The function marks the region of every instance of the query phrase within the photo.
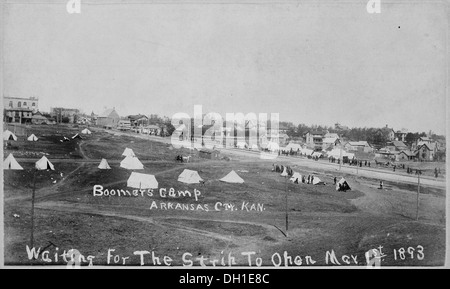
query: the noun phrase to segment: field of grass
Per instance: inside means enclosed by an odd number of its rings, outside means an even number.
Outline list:
[[[194,155],[190,163],[175,162],[175,155],[188,153],[172,149],[166,144],[125,136],[118,136],[100,131],[62,147],[54,141],[61,135],[69,135],[77,130],[67,127],[53,132],[49,126],[35,128],[37,136],[44,138],[42,143],[37,142],[39,149],[55,157],[55,171],[42,171],[36,174],[35,246],[48,249],[53,254],[75,248],[85,255],[95,256],[94,265],[106,265],[108,249],[115,249],[114,253],[129,257],[126,265],[140,265],[140,259],[134,252],[144,250],[174,259],[172,265],[182,265],[183,253],[214,260],[230,253],[235,257],[236,265],[248,266],[247,258],[242,252],[255,252],[255,257],[261,257],[265,266],[273,266],[272,259],[275,253],[287,252],[291,256],[302,256],[304,266],[307,255],[315,260],[315,266],[334,265],[326,262],[326,252],[333,250],[339,258],[343,254],[357,256],[359,266],[365,266],[364,252],[382,245],[386,256],[381,264],[387,266],[435,266],[443,264],[445,256],[445,190],[424,187],[420,199],[420,219],[415,222],[415,186],[386,181],[384,190],[377,190],[378,181],[353,175],[337,175],[336,171],[310,170],[304,167],[293,167],[300,174],[314,174],[322,179],[327,185],[294,184],[272,171],[272,162],[241,157],[231,160],[206,160]],[[42,260],[28,260],[26,246],[30,243],[31,205],[31,191],[34,173],[34,162],[16,157],[25,171],[4,171],[5,223],[5,263],[11,265],[47,265],[66,264],[63,260],[47,263]],[[98,184],[109,191],[131,190],[126,184],[131,171],[118,167],[125,147],[131,147],[145,166],[143,173],[154,174],[161,188],[192,192],[201,191],[197,199],[192,196],[167,196],[154,189],[152,195],[124,196],[94,196],[93,187]],[[185,169],[197,169],[205,184],[187,185],[177,181],[178,175]],[[334,176],[346,178],[353,190],[338,193],[332,184]],[[245,184],[229,184],[218,181],[232,170],[236,172],[245,180]],[[394,250],[413,247],[416,253],[408,258],[394,258]],[[112,170],[99,170],[97,160],[107,157]],[[418,246],[423,246],[425,256],[422,260],[417,257]],[[146,265],[151,265],[151,257],[146,257]],[[25,149],[23,142],[18,141],[17,146]],[[26,149],[35,152],[36,145]],[[288,218],[288,227],[286,232],[286,211]]]

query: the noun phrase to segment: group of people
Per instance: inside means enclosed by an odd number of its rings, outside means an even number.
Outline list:
[[[279,155],[290,156],[295,156],[293,155],[297,156],[299,153],[299,151],[298,150],[294,151],[293,149],[289,150],[281,150],[279,151]]]
[[[439,168],[435,168],[434,175],[435,173],[435,178],[438,178],[439,174],[441,174],[441,172],[440,168],[438,169]]]
[[[422,170],[418,169],[415,169],[415,170],[409,167],[407,167],[406,170],[408,174],[416,174],[416,175],[420,174],[420,175],[422,174]]]
[[[303,174],[301,178],[301,183],[308,184],[313,184],[314,179],[314,175],[308,175],[306,178]],[[294,182],[295,184],[299,184],[299,179],[296,179]]]
[[[282,173],[286,170],[287,175],[291,178],[294,173],[290,166],[286,166],[275,164],[273,164],[272,172],[273,171],[278,173]]]

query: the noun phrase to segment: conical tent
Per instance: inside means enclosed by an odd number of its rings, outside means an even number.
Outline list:
[[[122,156],[129,157],[129,156],[134,157],[135,157],[135,155],[132,149],[128,148],[126,148],[123,153]]]
[[[84,134],[91,134],[91,131],[86,128],[84,130],[83,129],[81,133]]]
[[[8,130],[6,130],[5,132],[4,130],[3,136],[3,140],[10,140],[17,141],[17,137],[12,132]]]
[[[336,184],[336,191],[339,191],[340,189],[345,191],[346,190],[351,190],[350,186],[349,185],[345,179],[344,178],[340,178],[342,179]]]
[[[4,170],[23,170],[23,169],[15,159],[13,155],[11,154],[9,154],[7,158],[4,161],[4,162],[3,166]]]
[[[137,170],[144,169],[144,167],[137,157],[133,156],[128,156],[123,160],[121,161],[120,166],[120,167],[131,170]]]
[[[290,179],[290,181],[294,182],[298,181],[296,182],[301,183],[302,177],[300,173],[296,172],[295,171],[293,175]]]
[[[108,163],[106,159],[103,158],[100,163],[98,167],[100,169],[111,169],[111,168]]]
[[[267,149],[272,152],[279,151],[280,149],[279,145],[278,144],[278,143],[273,142],[269,142],[267,146]]]
[[[47,156],[43,156],[37,163],[36,161],[36,166],[35,164],[36,169],[41,170],[54,170],[54,166],[53,165],[46,157]]]
[[[188,184],[197,184],[204,180],[199,176],[198,172],[196,171],[186,169],[179,175],[178,180],[180,182],[182,182]]]
[[[323,181],[319,180],[321,179],[317,177],[314,177],[313,182],[314,185],[323,184],[324,184]]]
[[[285,176],[283,177],[288,176],[287,169],[285,166],[284,169],[281,175],[281,176]]]
[[[29,141],[36,141],[39,139],[33,134],[31,135],[26,139]]]
[[[128,180],[127,181],[127,187],[135,188],[140,189],[157,189],[158,187],[158,183],[154,175],[143,174],[134,172],[132,172]]]
[[[230,173],[221,179],[220,180],[220,181],[230,183],[244,183],[244,181],[233,169]]]

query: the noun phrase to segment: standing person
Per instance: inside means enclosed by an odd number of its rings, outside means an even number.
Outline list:
[[[368,163],[369,168],[371,165],[370,160]]]
[[[396,166],[394,165],[393,170],[395,173],[396,167]]]
[[[383,189],[383,181],[380,181],[380,185],[379,189]]]
[[[436,167],[435,170],[435,178],[438,178],[438,171]]]
[[[337,181],[337,179],[338,178],[334,177],[334,185],[336,185]]]

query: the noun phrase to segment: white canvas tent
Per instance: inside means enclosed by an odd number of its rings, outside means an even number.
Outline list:
[[[314,157],[319,157],[319,159],[322,155],[322,153],[320,152],[313,152],[312,155]]]
[[[258,145],[254,144],[251,146],[252,151],[253,150],[259,150]]]
[[[323,180],[322,182],[320,178],[316,177],[314,177],[313,181],[313,185],[325,184],[324,183]]]
[[[333,149],[333,150],[327,153],[328,157],[333,157],[339,159],[341,156],[341,150],[339,149]],[[342,151],[342,157],[348,157],[349,159],[353,159],[355,157],[354,153],[349,153],[343,150]]]
[[[300,144],[290,143],[285,147],[290,151],[292,149],[294,152],[297,151],[301,150],[302,148]]]
[[[284,169],[281,175],[281,176],[285,177],[288,176],[287,169],[285,166]]]
[[[16,138],[15,134],[8,130],[6,130],[5,132],[4,130],[3,136],[3,140],[12,140],[17,141],[17,136]]]
[[[237,147],[242,149],[247,147],[247,144],[244,142],[238,142],[237,145]]]
[[[269,142],[267,146],[267,149],[272,152],[279,151],[279,149],[280,149],[278,144],[274,142]]]
[[[29,141],[36,141],[39,139],[33,134],[31,135],[26,139]]]
[[[4,160],[3,167],[4,170],[23,170],[23,169],[19,164],[11,153],[10,153],[6,159]]]
[[[131,170],[139,170],[144,169],[144,167],[137,157],[133,156],[128,156],[123,160],[121,161],[120,166],[120,167]]]
[[[336,191],[339,191],[340,189],[344,191],[348,190],[352,190],[351,189],[349,185],[345,179],[344,178],[340,178],[342,179],[336,184]]]
[[[77,139],[75,138],[82,139],[82,137],[77,133],[78,134],[76,134],[71,138],[73,139]]]
[[[83,129],[81,133],[84,134],[91,134],[91,131],[86,128],[84,130]]]
[[[135,155],[132,149],[129,148],[125,148],[124,152],[123,152],[122,156],[129,157],[135,157]]]
[[[233,169],[230,173],[221,179],[220,180],[220,181],[230,183],[244,183],[244,181]]]
[[[186,169],[179,175],[178,180],[178,181],[183,183],[190,184],[197,184],[204,180],[199,176],[198,172],[196,171]]]
[[[307,148],[301,150],[301,152],[302,154],[308,156],[308,155],[312,155],[314,151],[310,149],[305,149]]]
[[[108,163],[106,159],[102,158],[102,159],[98,167],[100,169],[111,169],[111,168]]]
[[[302,177],[300,173],[296,172],[295,171],[293,175],[290,179],[291,182],[295,182],[298,181],[296,182],[301,183],[302,179]]]
[[[157,189],[158,187],[158,183],[154,175],[144,174],[133,172],[132,172],[128,180],[127,181],[127,187],[135,188],[140,189]]]
[[[54,170],[54,166],[53,165],[46,157],[47,156],[43,156],[35,165],[36,169],[41,170]]]

